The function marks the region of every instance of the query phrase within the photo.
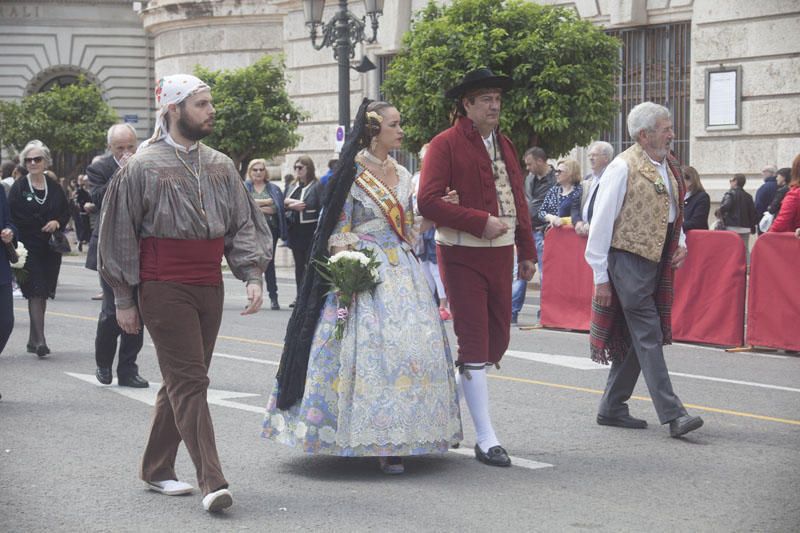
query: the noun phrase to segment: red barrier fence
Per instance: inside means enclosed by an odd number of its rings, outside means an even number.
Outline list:
[[[540,321],[543,326],[588,331],[590,327],[591,313],[591,304],[593,292],[593,273],[583,257],[587,239],[576,234],[573,228],[553,228],[545,235],[545,250],[542,267],[541,312]]]
[[[746,257],[744,243],[737,233],[726,231],[691,230],[687,235],[687,248],[689,252],[685,264],[674,272],[673,339],[681,341],[728,346],[741,346],[744,341],[746,279]]]
[[[800,333],[795,322],[800,315],[800,277],[797,273],[800,262],[800,239],[795,238],[792,233],[765,233],[758,238],[751,254],[750,282],[748,296],[747,342],[752,345],[791,350],[800,350]]]
[[[730,346],[741,346],[744,338],[745,280],[745,252],[742,240],[735,233],[729,232],[694,230],[687,237],[687,246],[690,251],[685,265],[675,273],[675,301],[673,307],[673,336],[675,340]],[[572,228],[555,228],[546,234],[541,300],[541,322],[543,326],[588,331],[590,324],[593,275],[584,258],[586,239],[577,235]]]

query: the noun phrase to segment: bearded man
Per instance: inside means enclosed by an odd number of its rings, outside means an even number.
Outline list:
[[[156,402],[152,426],[142,462],[141,477],[151,489],[168,495],[185,494],[193,490],[190,484],[178,481],[174,467],[179,442],[184,442],[195,467],[205,510],[215,513],[232,505],[232,496],[219,461],[206,395],[209,384],[208,369],[221,320],[224,292],[220,265],[223,253],[234,276],[246,282],[247,306],[242,315],[256,313],[262,304],[262,276],[271,255],[271,236],[264,218],[246,190],[230,158],[198,142],[212,132],[215,112],[209,87],[195,76],[178,74],[160,79],[156,91],[157,120],[154,135],[130,158],[108,188],[102,213],[98,255],[100,272],[114,291],[117,321],[124,332],[134,334],[140,330],[140,314],[153,340],[163,378]],[[133,290],[138,287],[138,309]]]

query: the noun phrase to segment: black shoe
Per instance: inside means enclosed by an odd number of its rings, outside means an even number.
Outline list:
[[[28,353],[35,353],[37,352],[37,348],[36,346],[29,343],[26,345],[26,349]]]
[[[478,460],[488,465],[506,467],[511,466],[511,461],[506,451],[499,445],[489,448],[488,452],[484,453],[476,443],[475,448],[475,455]]]
[[[617,417],[611,417],[598,414],[597,417],[597,423],[600,425],[636,429],[643,429],[647,427],[647,423],[645,420],[634,418],[628,414]]]
[[[95,375],[98,381],[102,384],[107,385],[111,384],[113,378],[112,376],[112,372],[111,368],[97,367]]]
[[[280,306],[278,302],[277,298],[273,298],[272,300],[271,298],[271,310],[280,310]]]
[[[516,325],[518,322],[518,314],[516,313],[512,313],[511,319],[511,323],[512,325]]]
[[[677,438],[687,433],[700,428],[704,423],[701,417],[697,416],[684,415],[669,422],[670,432],[670,437]]]
[[[289,304],[289,308],[294,308],[296,304],[296,300],[294,301],[293,302]]]
[[[118,380],[118,385],[120,386],[136,388],[148,388],[150,383],[137,374],[130,377],[120,378]]]
[[[36,353],[38,357],[42,358],[46,356],[51,353],[50,349],[49,348],[46,344],[43,344],[36,347],[36,349],[35,353]]]

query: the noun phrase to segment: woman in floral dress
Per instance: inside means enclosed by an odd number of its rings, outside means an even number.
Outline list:
[[[377,456],[385,473],[402,473],[402,456],[442,453],[462,438],[452,359],[446,334],[425,278],[408,242],[412,242],[411,174],[387,154],[400,146],[403,135],[398,111],[387,102],[364,102],[358,113],[349,145],[344,148],[323,217],[318,231],[312,256],[318,260],[343,249],[371,250],[380,264],[380,283],[372,293],[359,293],[350,309],[343,338],[337,341],[333,334],[337,318],[337,297],[327,293],[314,268],[309,269],[289,326],[277,382],[269,401],[262,436],[312,453],[345,456]],[[451,193],[449,201],[457,201],[456,193]],[[358,141],[364,147],[356,153]]]

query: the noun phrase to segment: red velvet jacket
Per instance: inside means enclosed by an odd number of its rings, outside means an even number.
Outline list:
[[[477,237],[481,237],[489,215],[498,216],[497,196],[491,161],[479,132],[468,118],[460,117],[452,127],[439,134],[431,141],[423,162],[417,199],[420,212],[423,216],[439,225],[470,233]],[[508,172],[515,200],[517,216],[517,226],[515,230],[515,239],[519,261],[526,260],[536,261],[536,254],[527,202],[524,192],[524,178],[518,162],[518,156],[510,140],[501,134],[497,136]],[[458,192],[460,205],[449,204],[441,199],[447,187]]]

